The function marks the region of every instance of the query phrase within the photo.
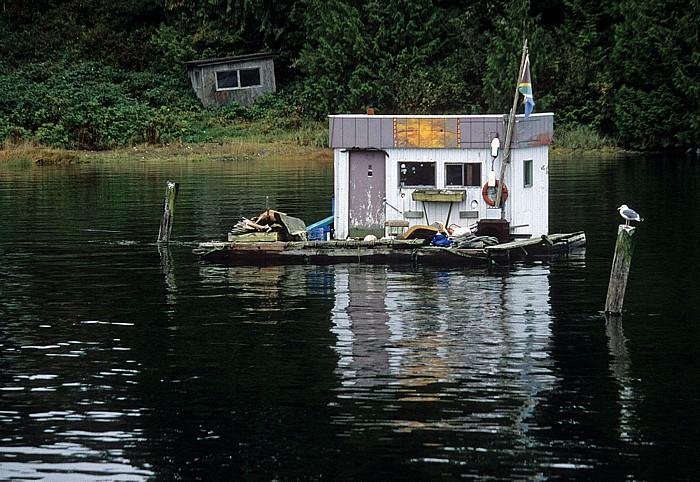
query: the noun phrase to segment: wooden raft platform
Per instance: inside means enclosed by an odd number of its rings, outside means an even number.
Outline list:
[[[323,265],[345,263],[388,264],[419,264],[449,266],[473,266],[495,264],[507,265],[520,261],[554,259],[567,256],[572,250],[585,246],[586,239],[583,231],[573,233],[557,234],[524,240],[519,240],[477,249],[462,249],[425,245],[425,240],[405,240],[383,239],[372,241],[350,240],[308,241],[283,242],[279,241],[265,242],[201,242],[192,252],[203,261],[231,266],[303,264]]]

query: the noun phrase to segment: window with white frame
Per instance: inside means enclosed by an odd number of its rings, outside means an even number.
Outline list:
[[[436,180],[436,173],[435,162],[413,161],[403,161],[398,163],[399,171],[399,182],[401,187],[410,186],[435,186]]]
[[[216,89],[219,91],[250,87],[261,86],[261,81],[260,68],[253,68],[249,69],[244,69],[222,70],[216,72]]]
[[[445,166],[445,187],[456,186],[481,186],[481,163],[447,163]]]

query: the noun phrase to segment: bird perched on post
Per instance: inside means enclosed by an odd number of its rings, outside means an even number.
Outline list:
[[[640,222],[645,221],[637,212],[630,208],[625,204],[616,209],[620,212],[621,217],[625,219],[625,225],[629,225],[631,221],[636,221]]]

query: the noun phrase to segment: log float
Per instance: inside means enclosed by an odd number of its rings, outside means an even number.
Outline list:
[[[330,264],[345,263],[389,264],[435,264],[445,266],[453,266],[501,264],[509,264],[520,261],[552,259],[566,256],[571,250],[585,246],[585,235],[582,231],[514,241],[481,248],[467,249],[426,245],[426,241],[421,239],[400,240],[392,239],[383,239],[368,241],[358,240],[302,241],[219,242],[215,241],[201,243],[193,251],[202,261],[230,265]]]

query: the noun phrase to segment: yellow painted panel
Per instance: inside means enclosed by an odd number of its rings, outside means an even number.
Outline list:
[[[455,148],[459,146],[458,131],[458,123],[449,119],[439,118],[396,118],[394,122],[394,147],[423,148]]]

